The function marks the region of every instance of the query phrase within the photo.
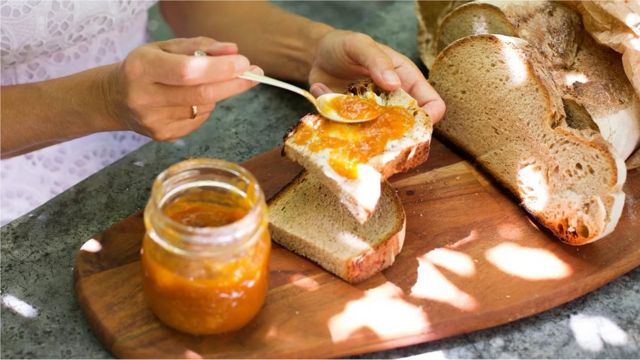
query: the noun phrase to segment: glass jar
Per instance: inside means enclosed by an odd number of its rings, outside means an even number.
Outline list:
[[[146,300],[154,314],[167,325],[181,331],[193,334],[211,334],[237,330],[249,322],[259,311],[264,301],[268,286],[268,262],[271,246],[267,225],[267,210],[263,193],[254,177],[242,167],[222,160],[204,159],[192,159],[173,165],[159,175],[154,182],[150,198],[144,213],[146,232],[141,251],[141,259],[144,275],[143,286]]]

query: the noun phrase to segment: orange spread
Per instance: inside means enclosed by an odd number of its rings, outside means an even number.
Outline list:
[[[268,260],[270,249],[270,240],[267,228],[263,226],[258,240],[253,246],[244,250],[240,256],[232,256],[216,259],[209,257],[189,258],[167,251],[147,236],[143,240],[142,264],[144,271],[144,291],[150,306],[155,314],[165,323],[179,330],[193,334],[214,334],[239,329],[251,320],[261,308],[267,289]],[[216,227],[228,224],[240,219],[249,211],[249,204],[239,196],[225,204],[203,201],[207,196],[203,193],[195,193],[176,199],[163,207],[164,213],[178,222],[195,227]]]
[[[325,106],[334,110],[337,114],[346,119],[352,120],[363,119],[361,118],[369,119],[377,117],[382,113],[384,108],[378,105],[374,99],[367,99],[352,95],[347,96],[338,96],[327,102]]]
[[[172,219],[185,225],[196,227],[218,227],[230,224],[244,217],[250,209],[250,205],[247,200],[237,194],[229,192],[224,193],[225,202],[229,204],[221,204],[219,199],[221,195],[210,191],[202,190],[191,191],[191,192],[184,194],[163,206],[163,212]]]
[[[371,158],[382,153],[389,141],[403,137],[414,125],[415,119],[404,107],[396,106],[377,106],[381,114],[376,119],[367,122],[350,124],[331,121],[319,116],[305,118],[296,130],[292,141],[299,145],[308,145],[309,151],[316,152],[326,149],[330,149],[329,165],[340,175],[353,180],[358,177],[357,165],[368,162]],[[352,106],[347,102],[346,112],[353,114],[353,111],[359,111],[359,106]],[[362,107],[363,111],[370,111],[370,107]],[[338,108],[335,110],[344,116]]]

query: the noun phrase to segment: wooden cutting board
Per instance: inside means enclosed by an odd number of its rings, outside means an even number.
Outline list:
[[[248,326],[237,332],[223,335],[198,337],[179,333],[162,325],[146,307],[141,289],[141,268],[138,254],[144,230],[141,214],[132,215],[86,242],[77,255],[75,267],[75,289],[79,303],[98,338],[115,356],[127,358],[189,358],[212,357],[232,358],[335,357],[393,348],[433,340],[502,324],[552,308],[589,292],[640,265],[640,170],[629,172],[625,189],[627,199],[622,217],[614,233],[594,244],[581,247],[563,245],[538,227],[510,197],[468,163],[439,143],[434,141],[429,161],[420,168],[392,179],[403,201],[407,216],[407,231],[404,249],[391,268],[358,285],[351,285],[331,275],[309,261],[275,245],[270,264],[270,288],[264,308]],[[279,148],[244,163],[258,178],[268,198],[283,187],[301,169],[279,155]]]

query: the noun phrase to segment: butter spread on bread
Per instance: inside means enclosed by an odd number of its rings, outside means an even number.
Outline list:
[[[408,170],[424,162],[428,155],[432,129],[431,120],[414,99],[401,89],[390,92],[379,91],[371,82],[363,82],[350,87],[348,93],[367,99],[373,99],[384,108],[382,115],[372,121],[359,124],[348,124],[332,122],[316,114],[311,114],[302,118],[298,124],[287,136],[284,146],[284,151],[287,156],[300,164],[333,192],[358,222],[365,223],[375,211],[381,195],[381,182],[396,173]]]

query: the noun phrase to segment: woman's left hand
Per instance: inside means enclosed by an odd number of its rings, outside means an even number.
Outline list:
[[[405,56],[386,46],[377,42],[367,35],[360,33],[338,30],[332,30],[321,39],[318,45],[309,75],[309,81],[312,93],[317,96],[335,89],[344,89],[349,83],[364,77],[370,77],[381,88],[390,91],[401,87],[417,100],[419,104],[429,115],[434,123],[441,119],[445,111],[445,103],[427,81],[414,63]]]

